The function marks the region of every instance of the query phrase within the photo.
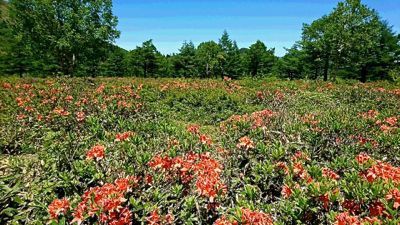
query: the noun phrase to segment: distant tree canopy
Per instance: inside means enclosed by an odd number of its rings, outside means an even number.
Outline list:
[[[289,50],[287,56],[283,57],[282,67],[288,77],[302,77],[307,76],[315,78],[322,76],[324,80],[340,76],[346,78],[358,79],[364,82],[368,79],[380,79],[387,78],[389,72],[399,66],[400,58],[399,45],[400,37],[393,32],[391,27],[384,21],[379,16],[377,12],[362,4],[360,0],[346,0],[346,1],[338,3],[337,7],[329,14],[309,24],[303,24],[302,40],[297,43],[295,47]],[[303,64],[293,63],[295,53]]]
[[[275,50],[259,40],[247,48],[240,48],[225,30],[217,42],[213,41],[202,42],[197,46],[190,41],[185,41],[177,53],[166,55],[161,54],[151,40],[146,41],[140,46],[128,51],[114,45],[114,40],[120,36],[116,28],[118,20],[112,13],[112,0],[106,0],[59,0],[55,1],[39,0],[0,0],[0,71],[1,75],[12,74],[49,75],[98,76],[187,77],[214,78],[226,76],[237,78],[245,76],[257,77],[264,76],[275,76],[292,79],[302,78],[332,80],[338,77],[364,81],[378,79],[399,79],[400,47],[400,35],[396,34],[388,23],[380,18],[376,11],[367,7],[358,0],[347,0],[340,2],[332,12],[308,24],[303,25],[302,38],[281,57],[274,56]]]

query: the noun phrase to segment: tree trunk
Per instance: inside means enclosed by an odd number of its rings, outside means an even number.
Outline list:
[[[329,58],[328,56],[325,60],[324,69],[323,80],[326,81],[328,80],[329,62]]]
[[[367,81],[367,66],[363,65],[365,66],[362,66],[360,74],[360,81],[364,83]]]

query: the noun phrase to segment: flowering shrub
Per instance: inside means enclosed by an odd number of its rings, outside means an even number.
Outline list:
[[[301,81],[233,80],[228,77],[218,80],[112,78],[50,78],[44,79],[11,77],[0,79],[0,197],[0,224],[186,224],[247,225],[292,224],[400,224],[400,153],[399,118],[400,98],[398,84],[380,83],[329,83],[317,81]]]

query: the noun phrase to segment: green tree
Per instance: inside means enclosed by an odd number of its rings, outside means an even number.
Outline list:
[[[398,44],[396,44],[398,39],[391,29],[385,22],[381,20],[378,14],[375,10],[369,8],[358,0],[348,0],[338,3],[337,7],[330,14],[315,21],[310,25],[305,24],[303,28],[302,47],[307,53],[308,57],[308,62],[312,64],[315,69],[322,67],[324,80],[328,80],[328,70],[332,71],[333,79],[337,74],[343,75],[347,78],[357,78],[364,82],[369,78],[372,78],[377,75],[376,71],[386,74],[398,56]]]
[[[161,54],[157,50],[151,39],[150,40],[143,42],[141,47],[140,45],[135,49],[130,52],[128,58],[128,69],[130,74],[136,76],[140,76],[147,77],[156,76],[161,63],[159,62]]]
[[[126,74],[126,70],[125,59],[127,56],[127,51],[117,46],[111,46],[110,49],[110,53],[109,51],[108,56],[104,62],[100,65],[101,70],[100,74],[106,76],[123,76]]]
[[[249,74],[253,76],[257,76],[263,74],[270,73],[275,62],[274,49],[267,49],[266,45],[261,41],[259,39],[256,43],[252,44],[246,52],[245,61],[246,67]]]
[[[204,78],[216,77],[218,74],[221,63],[221,62],[225,60],[222,49],[221,48],[216,42],[212,41],[207,41],[209,42],[204,42],[200,43],[197,49],[196,54],[196,59],[200,76]]]
[[[65,74],[74,74],[76,68],[84,64],[88,64],[91,71],[95,72],[98,65],[105,55],[106,48],[120,35],[116,29],[117,19],[112,13],[112,0],[95,0],[91,1],[69,0],[58,0],[54,1],[42,0],[10,0],[10,15],[14,25],[13,29],[21,36],[23,40],[30,44],[34,54],[42,58],[54,58],[60,71]]]
[[[225,29],[218,43],[222,50],[222,54],[223,60],[221,60],[221,71],[223,76],[228,76],[236,78],[238,77],[240,69],[239,67],[240,65],[239,63],[240,59],[239,50],[237,45],[235,41],[232,41],[229,37],[229,35]]]
[[[286,49],[287,53],[281,58],[278,60],[276,70],[277,68],[277,73],[279,73],[281,77],[292,79],[296,79],[305,78],[305,75],[306,77],[308,71],[308,67],[306,63],[304,63],[306,60],[307,55],[306,55],[304,50],[300,49],[300,46],[296,43],[292,48],[288,49]]]
[[[196,64],[196,49],[192,41],[188,42],[185,41],[180,49],[178,54],[174,56],[173,65],[174,63],[174,70],[177,76],[189,77],[193,77],[197,75]]]

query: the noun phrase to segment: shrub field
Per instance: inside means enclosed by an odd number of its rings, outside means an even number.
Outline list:
[[[164,224],[267,225],[272,224],[400,224],[400,86],[389,82],[360,83],[351,81],[332,83],[318,81],[242,80],[159,79],[129,78],[10,78],[0,78],[0,224],[149,224],[153,225]]]

